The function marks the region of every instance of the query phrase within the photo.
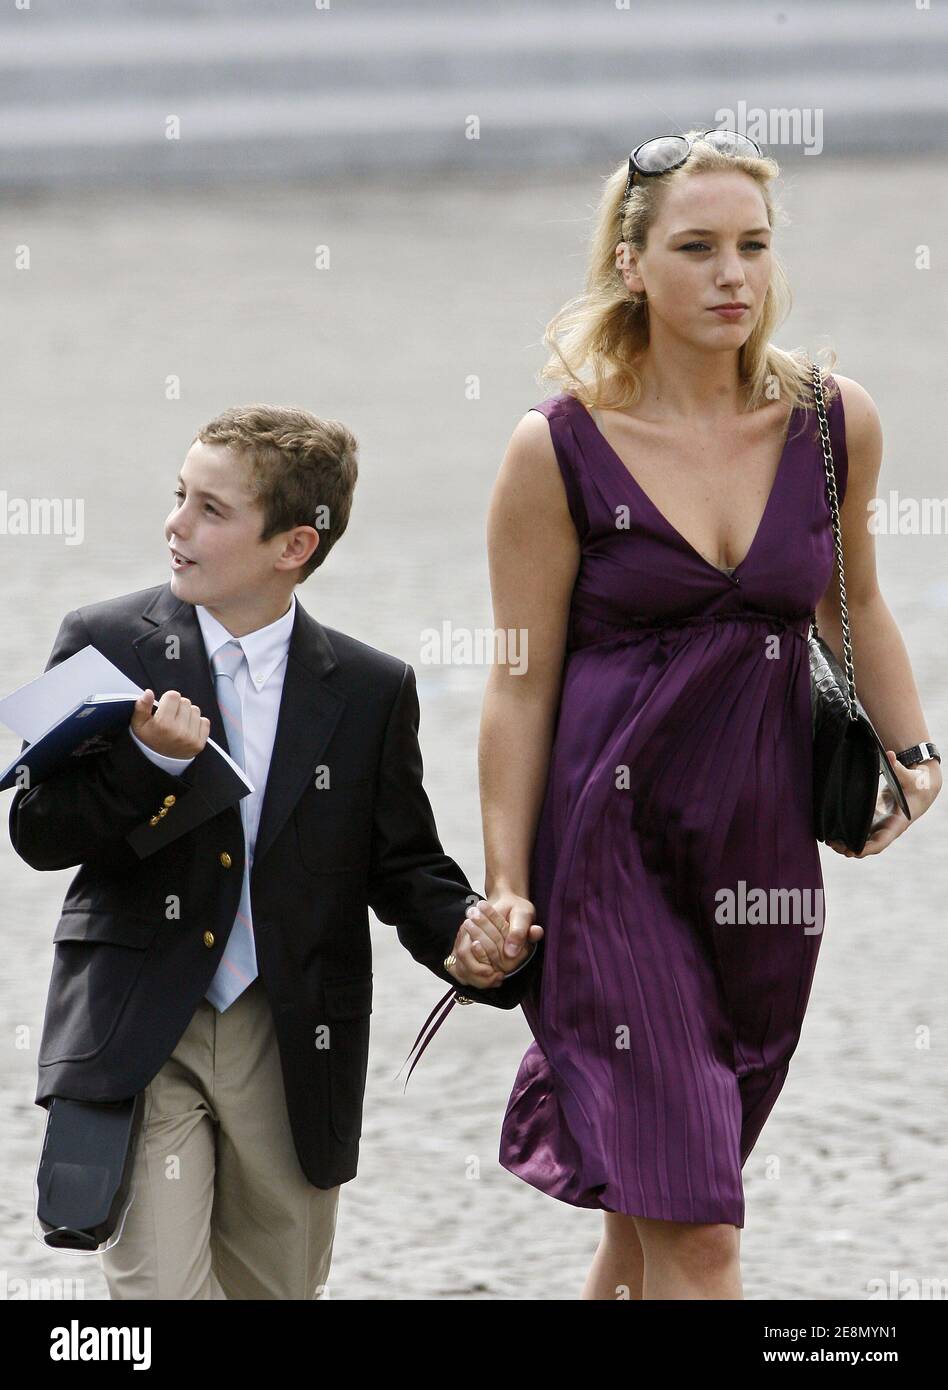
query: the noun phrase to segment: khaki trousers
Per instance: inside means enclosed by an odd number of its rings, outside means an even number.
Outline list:
[[[112,1299],[274,1299],[303,1300],[320,1298],[329,1275],[340,1186],[321,1190],[308,1182],[299,1164],[290,1129],[276,1037],[268,998],[259,976],[223,1014],[204,998],[173,1052],[145,1091],[145,1107],[132,1170],[133,1195],[119,1242],[98,1256]]]

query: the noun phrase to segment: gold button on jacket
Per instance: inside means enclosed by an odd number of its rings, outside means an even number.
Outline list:
[[[204,944],[209,948],[214,945],[215,938],[213,933],[208,930],[203,933]]]
[[[226,850],[220,853],[220,862],[226,869],[232,866],[232,859],[230,855]]]

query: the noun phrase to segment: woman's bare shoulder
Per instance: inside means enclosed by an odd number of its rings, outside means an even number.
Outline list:
[[[575,540],[575,531],[548,418],[544,413],[530,409],[518,420],[511,434],[494,486],[491,507],[491,518],[494,528],[509,536],[515,532],[521,540],[526,536],[549,539],[571,542]]]
[[[562,494],[562,486],[557,487],[559,470],[550,422],[545,413],[531,408],[517,422],[511,434],[499,475],[507,482],[523,487],[540,489],[554,495]]]
[[[874,415],[878,419],[878,412],[872,397],[860,383],[849,377],[834,372],[830,374],[839,386],[844,406],[848,414],[859,415]]]
[[[839,387],[844,416],[849,476],[854,483],[861,479],[868,485],[874,485],[881,464],[883,441],[881,420],[874,400],[862,385],[853,379],[833,372],[833,377]]]

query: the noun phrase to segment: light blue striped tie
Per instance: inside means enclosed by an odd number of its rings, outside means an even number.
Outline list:
[[[250,886],[250,855],[246,827],[245,797],[239,801],[245,844],[244,869],[241,897],[236,916],[224,953],[205,997],[221,1012],[225,1011],[253,981],[258,973],[251,913]],[[223,719],[231,757],[245,770],[242,706],[235,684],[235,676],[245,658],[239,641],[231,640],[221,647],[211,660],[215,674],[217,700]]]

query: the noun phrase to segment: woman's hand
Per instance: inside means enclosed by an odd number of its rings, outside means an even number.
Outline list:
[[[935,761],[926,762],[915,769],[905,768],[898,760],[893,750],[886,750],[889,762],[902,787],[912,815],[910,822],[898,808],[894,797],[886,784],[881,787],[877,801],[874,828],[861,852],[856,854],[838,842],[826,842],[828,846],[846,857],[860,858],[879,853],[914,823],[930,806],[941,789],[942,783],[941,765]]]
[[[519,968],[526,961],[528,950],[527,941],[536,942],[543,934],[543,928],[532,923],[533,905],[512,894],[495,894],[492,901],[481,900],[469,908],[459,929],[453,950],[457,962],[447,970],[460,983],[480,988],[501,987],[505,975]],[[511,912],[516,915],[509,922],[506,913]]]
[[[529,942],[537,943],[544,934],[544,928],[535,922],[535,907],[531,901],[509,890],[501,889],[492,893],[490,901],[494,908],[507,919],[508,926],[504,948],[504,969],[508,971],[519,968],[526,958]]]

